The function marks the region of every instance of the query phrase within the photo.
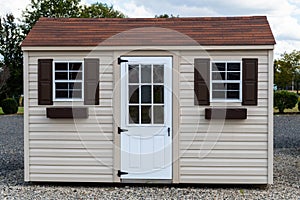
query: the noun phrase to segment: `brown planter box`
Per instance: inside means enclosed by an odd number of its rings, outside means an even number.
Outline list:
[[[245,108],[206,108],[205,111],[205,119],[247,119],[247,109]]]
[[[46,109],[47,117],[48,118],[67,118],[71,119],[78,118],[88,118],[88,108],[84,107],[49,107]]]

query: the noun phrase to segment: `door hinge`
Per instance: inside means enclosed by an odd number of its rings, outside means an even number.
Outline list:
[[[167,130],[168,131],[168,135],[170,138],[170,128],[169,126]]]
[[[120,134],[122,132],[127,132],[129,130],[125,129],[121,129],[119,126],[118,129],[118,134]]]
[[[129,173],[127,172],[123,172],[120,170],[118,170],[117,176],[120,177],[122,176],[120,175],[127,175]]]
[[[121,59],[121,57],[118,58],[118,62],[119,66],[122,62],[128,62],[128,60]]]

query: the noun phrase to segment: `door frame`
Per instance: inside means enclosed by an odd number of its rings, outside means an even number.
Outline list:
[[[121,110],[121,129],[125,128],[126,129],[134,131],[134,130],[138,131],[139,129],[143,130],[143,129],[148,127],[153,130],[160,130],[159,137],[164,136],[166,140],[165,146],[166,150],[163,155],[166,156],[165,159],[166,164],[162,171],[154,171],[150,174],[146,173],[144,177],[130,173],[121,177],[122,180],[128,180],[132,179],[137,180],[151,180],[155,179],[160,180],[172,180],[172,164],[173,160],[172,153],[173,146],[172,141],[172,107],[173,109],[172,102],[172,66],[173,60],[171,56],[149,56],[145,57],[137,56],[122,56],[121,59],[127,61],[121,64],[121,106],[120,104]],[[149,124],[141,124],[137,125],[133,124],[129,124],[128,113],[129,112],[128,107],[128,69],[127,60],[132,64],[160,64],[165,63],[167,67],[164,67],[164,91],[165,105],[164,110],[165,122],[163,125]],[[120,137],[126,139],[124,140],[122,139],[120,145],[121,153],[120,158],[121,162],[121,166],[120,166],[123,171],[127,171],[127,166],[129,171],[128,160],[129,158],[127,153],[123,152],[122,141],[124,142],[128,140],[130,136],[124,136],[128,133],[123,133]],[[167,173],[165,178],[158,174],[163,173],[161,172]],[[132,132],[131,134],[135,135],[137,132]],[[125,145],[125,149],[130,148]],[[154,149],[153,154],[157,153]],[[126,156],[125,160],[121,160],[125,158],[122,156]],[[139,75],[141,79],[141,71]],[[151,134],[152,130],[147,134]],[[126,165],[122,166],[122,163]],[[149,178],[152,176],[154,178]],[[141,112],[140,115],[141,118]]]
[[[130,51],[125,52],[121,50],[115,51],[113,53],[113,77],[115,84],[113,94],[113,108],[114,126],[113,143],[112,141],[113,149],[113,163],[112,167],[113,176],[112,174],[113,182],[120,183],[121,181],[120,177],[116,176],[121,166],[120,146],[121,147],[120,139],[120,135],[118,133],[118,128],[121,124],[121,116],[120,112],[121,98],[121,82],[120,84],[121,70],[120,66],[118,63],[118,58],[121,57],[172,57],[172,101],[173,105],[172,110],[173,114],[172,119],[173,138],[172,139],[172,171],[173,173],[171,182],[176,184],[180,183],[179,162],[179,156],[180,152],[179,147],[179,135],[180,111],[179,96],[180,98],[179,90],[180,80],[179,69],[181,57],[180,55],[180,51],[170,51],[163,49],[155,49],[147,50],[139,49],[139,51],[135,48]],[[140,180],[137,182],[147,183],[150,181],[148,180]],[[164,183],[161,179],[158,183]],[[138,181],[129,181],[133,183]]]

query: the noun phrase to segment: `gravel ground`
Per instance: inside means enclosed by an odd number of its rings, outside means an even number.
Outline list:
[[[279,199],[300,200],[300,144],[299,140],[300,128],[300,115],[297,116],[274,116],[275,135],[274,144],[276,148],[274,152],[274,184],[264,188],[255,186],[236,185],[197,185],[161,186],[147,185],[147,187],[140,185],[109,185],[93,184],[87,185],[77,184],[31,184],[23,182],[23,116],[0,116],[0,199]]]

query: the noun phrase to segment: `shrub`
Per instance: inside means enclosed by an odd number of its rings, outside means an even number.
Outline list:
[[[298,110],[300,113],[300,99],[298,102]]]
[[[279,113],[284,113],[284,109],[290,109],[294,108],[298,101],[298,96],[294,93],[282,90],[283,91],[276,91],[274,94],[274,107],[279,109]]]
[[[18,105],[16,101],[15,100],[11,98],[8,98],[3,100],[1,106],[2,104],[2,109],[5,114],[13,114],[17,113],[18,109]]]

